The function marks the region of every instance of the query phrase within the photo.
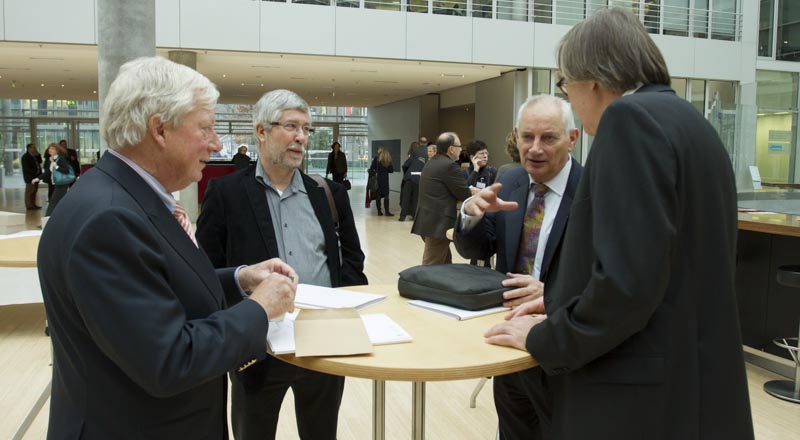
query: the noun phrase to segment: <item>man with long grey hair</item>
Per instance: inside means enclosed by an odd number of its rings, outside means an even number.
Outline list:
[[[527,350],[547,374],[535,387],[529,387],[531,398],[546,401],[549,409],[548,434],[553,439],[753,439],[753,433],[734,288],[735,252],[737,231],[736,194],[731,162],[715,130],[688,102],[675,96],[663,57],[636,17],[622,9],[604,10],[571,28],[559,44],[558,59],[563,78],[557,83],[570,100],[587,133],[595,137],[575,197],[556,271],[545,288],[544,297],[517,307],[509,321],[491,328],[486,334],[488,342]],[[516,423],[513,413],[500,426]]]
[[[111,86],[103,106],[102,134],[110,149],[90,172],[85,174],[54,211],[41,237],[38,255],[39,276],[52,339],[54,358],[48,438],[121,439],[160,438],[227,438],[225,373],[266,357],[265,340],[269,318],[292,310],[298,274],[278,259],[250,266],[216,271],[195,243],[190,221],[171,194],[200,179],[206,162],[220,147],[214,128],[214,107],[219,93],[208,79],[193,70],[158,57],[139,58],[123,65]]]
[[[300,96],[288,90],[275,90],[264,95],[254,107],[254,129],[259,142],[259,159],[256,165],[210,182],[198,222],[198,240],[215,267],[235,266],[278,257],[296,268],[303,283],[331,287],[368,284],[363,269],[364,259],[346,188],[330,180],[316,180],[299,170],[313,128],[308,105]],[[231,418],[235,437],[240,440],[259,440],[275,438],[281,404],[289,387],[293,390],[298,431],[301,439],[318,440],[335,439],[345,378],[307,370],[271,357],[240,373],[231,374],[232,390]],[[332,204],[338,214],[338,224],[332,209]]]

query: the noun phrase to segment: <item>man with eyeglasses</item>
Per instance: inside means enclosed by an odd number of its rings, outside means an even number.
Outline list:
[[[368,284],[363,271],[364,258],[346,189],[341,185],[325,179],[337,210],[339,225],[335,224],[325,189],[299,169],[313,128],[308,105],[299,95],[287,90],[276,90],[263,95],[254,108],[254,129],[259,142],[259,159],[255,165],[221,178],[210,180],[198,222],[197,240],[216,267],[236,266],[277,256],[296,269],[301,283],[332,287]],[[231,414],[233,433],[238,440],[275,439],[281,404],[289,387],[293,390],[298,431],[301,439],[336,439],[338,413],[344,386],[344,378],[316,372],[291,365],[272,356],[239,373],[231,374],[232,390]]]
[[[425,243],[422,261],[422,265],[443,264],[452,264],[452,255],[450,249],[450,242],[446,235],[446,231],[453,227],[456,217],[456,202],[464,200],[472,194],[456,161],[461,153],[462,148],[458,134],[451,132],[447,132],[440,135],[435,144],[437,152],[424,166],[420,179],[420,191],[417,209],[411,233],[420,235]]]

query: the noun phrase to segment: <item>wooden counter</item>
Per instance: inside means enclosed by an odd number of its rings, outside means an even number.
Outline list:
[[[774,213],[744,212],[738,213],[738,228],[740,231],[744,230],[784,236],[800,237],[800,216],[787,214]]]

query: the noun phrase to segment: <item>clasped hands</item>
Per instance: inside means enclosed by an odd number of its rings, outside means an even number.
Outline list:
[[[243,267],[238,273],[238,281],[243,290],[253,292],[247,297],[262,306],[269,318],[276,318],[288,312],[294,311],[294,301],[299,279],[293,268],[278,258],[273,258],[254,265]]]

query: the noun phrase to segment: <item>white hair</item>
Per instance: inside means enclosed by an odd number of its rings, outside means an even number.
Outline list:
[[[253,110],[253,120],[254,128],[257,124],[261,124],[267,132],[272,129],[271,123],[278,121],[284,111],[289,110],[296,110],[310,115],[310,109],[306,101],[294,92],[283,89],[277,89],[264,94],[258,101]]]
[[[142,142],[146,133],[148,121],[154,115],[160,116],[162,122],[169,123],[177,127],[181,124],[182,118],[192,111],[202,107],[213,111],[220,93],[210,80],[193,69],[170,61],[162,57],[140,57],[124,64],[120,69],[118,75],[111,85],[102,105],[102,117],[101,133],[109,148],[116,150],[132,147]]]
[[[517,121],[516,126],[518,130],[523,112],[528,108],[538,103],[547,103],[557,107],[560,109],[562,120],[562,124],[566,134],[568,137],[572,130],[576,128],[573,114],[570,103],[561,98],[556,96],[545,94],[539,94],[528,97],[524,103],[520,107],[518,111],[516,121]]]

